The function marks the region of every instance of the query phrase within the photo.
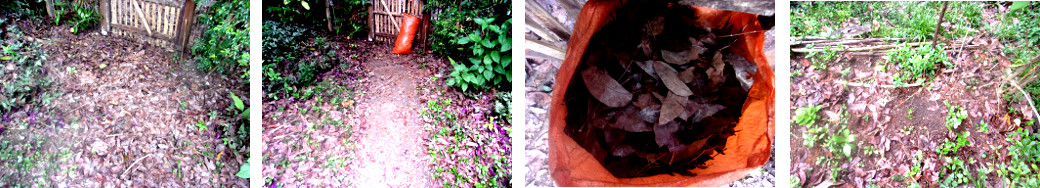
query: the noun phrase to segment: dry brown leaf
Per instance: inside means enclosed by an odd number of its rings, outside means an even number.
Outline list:
[[[667,123],[672,121],[683,113],[685,107],[690,100],[686,97],[677,95],[670,91],[666,99],[661,103],[663,103],[660,114],[657,124],[659,125]]]
[[[725,65],[722,60],[722,56],[720,52],[716,51],[713,57],[711,65],[707,70],[707,74],[712,81],[713,85],[719,85],[725,81],[725,77],[723,76],[723,72]]]
[[[728,62],[734,69],[736,78],[740,81],[741,85],[744,90],[749,90],[755,80],[750,75],[757,73],[757,66],[753,63],[747,61],[747,59],[742,56],[732,53],[726,53],[724,56],[726,62]]]
[[[650,36],[654,36],[658,35],[662,33],[664,29],[665,17],[659,16],[655,16],[657,17],[650,18],[644,25],[644,32],[646,32],[646,34]]]
[[[659,147],[667,147],[671,150],[676,147],[681,148],[682,144],[674,137],[674,133],[679,130],[680,124],[676,121],[672,121],[666,124],[659,124],[654,126],[655,140]]]
[[[677,77],[677,71],[670,66],[659,61],[653,61],[654,63],[655,72],[657,72],[659,76],[669,90],[677,95],[685,97],[692,95],[692,91]]]
[[[682,71],[678,74],[678,78],[684,83],[689,83],[693,81],[695,77],[694,74],[694,72],[695,68],[691,68],[693,67],[689,68],[688,68]]]
[[[691,102],[685,106],[686,112],[689,117],[688,121],[692,123],[696,123],[708,117],[713,115],[726,107],[718,104],[702,104],[695,102]]]
[[[613,120],[610,124],[610,126],[615,128],[620,129],[631,132],[646,132],[653,131],[652,127],[650,127],[648,123],[643,121],[641,110],[632,105],[630,105],[625,108],[617,113]]]
[[[645,72],[655,79],[659,79],[657,75],[654,70],[654,65],[653,61],[636,61],[635,63]]]
[[[624,89],[625,88],[612,78],[605,72],[594,66],[590,66],[581,72],[585,84],[591,94],[598,100],[607,106],[616,108],[624,106],[631,102],[632,97],[632,93]]]

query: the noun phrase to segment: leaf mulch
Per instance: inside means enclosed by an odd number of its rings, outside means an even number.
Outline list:
[[[30,37],[43,45],[42,49],[51,54],[45,64],[47,77],[57,83],[50,89],[60,94],[46,106],[37,106],[3,115],[7,130],[0,135],[0,142],[4,142],[6,149],[29,151],[23,160],[36,160],[40,165],[23,168],[0,168],[0,177],[5,177],[0,186],[25,184],[62,187],[188,187],[219,186],[244,187],[248,180],[233,176],[246,159],[247,146],[235,151],[221,141],[225,138],[233,139],[235,135],[224,135],[215,129],[221,124],[232,120],[212,118],[211,113],[221,113],[231,105],[230,92],[246,98],[248,94],[244,83],[237,83],[236,79],[196,70],[193,62],[179,63],[172,60],[174,56],[164,50],[127,37],[103,36],[95,32],[78,35],[69,34],[67,27],[43,25],[41,20],[21,20],[18,25]],[[208,128],[200,129],[195,125],[202,121]],[[38,156],[55,156],[43,158]]]

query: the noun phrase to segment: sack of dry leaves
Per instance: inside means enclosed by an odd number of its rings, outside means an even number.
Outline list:
[[[559,70],[553,90],[553,98],[550,106],[549,163],[551,174],[558,185],[563,186],[721,186],[742,178],[751,170],[759,168],[768,161],[774,134],[774,123],[773,119],[774,103],[773,73],[763,52],[764,32],[747,32],[764,30],[757,20],[757,15],[698,7],[690,7],[699,19],[706,21],[711,29],[728,31],[733,34],[742,33],[724,52],[738,54],[757,65],[757,72],[751,75],[754,81],[749,90],[748,96],[741,110],[742,114],[734,130],[739,131],[727,139],[725,145],[726,150],[705,163],[705,168],[694,168],[689,170],[694,176],[662,174],[645,177],[627,178],[617,178],[610,172],[590,153],[564,132],[568,110],[563,98],[573,77],[580,76],[579,64],[593,35],[613,19],[615,14],[627,1],[591,0],[583,7],[575,25],[573,34],[569,43],[565,61]]]

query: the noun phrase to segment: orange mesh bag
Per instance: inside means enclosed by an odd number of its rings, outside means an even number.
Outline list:
[[[418,26],[420,20],[416,17],[408,14],[403,14],[403,19],[400,30],[397,37],[392,53],[397,54],[408,54],[413,52],[411,49],[413,42]]]
[[[713,30],[725,30],[734,34],[742,33],[726,51],[741,55],[757,65],[757,73],[751,75],[755,81],[749,90],[749,94],[742,108],[742,115],[734,129],[739,131],[725,142],[726,153],[718,155],[705,163],[706,168],[697,168],[688,170],[698,176],[683,176],[664,174],[633,178],[618,178],[613,175],[590,153],[565,133],[567,109],[563,98],[580,62],[593,34],[613,19],[615,13],[626,1],[604,0],[591,0],[583,7],[578,18],[566,53],[566,57],[556,77],[557,82],[553,89],[549,120],[550,125],[549,138],[549,166],[553,179],[562,186],[721,186],[743,178],[751,170],[759,168],[768,161],[774,136],[774,75],[762,50],[764,42],[764,32],[752,32],[763,30],[754,14],[697,7],[689,7],[695,11],[698,18],[708,22]]]

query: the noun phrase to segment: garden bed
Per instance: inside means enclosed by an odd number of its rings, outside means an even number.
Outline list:
[[[4,64],[5,80],[33,74],[21,71],[34,67],[41,73],[31,81],[42,83],[34,88],[23,105],[4,111],[0,134],[0,186],[38,186],[105,187],[114,186],[137,187],[204,186],[246,186],[246,179],[234,177],[246,160],[247,146],[236,138],[249,130],[227,130],[228,124],[236,124],[239,118],[228,115],[234,108],[232,97],[245,101],[248,96],[247,87],[237,79],[197,70],[195,64],[167,51],[130,38],[104,36],[95,31],[71,34],[68,27],[48,25],[42,19],[24,20],[11,18],[4,27],[8,34],[21,33],[3,36],[5,48],[12,49],[16,60],[0,62]],[[35,66],[12,65],[23,58],[40,62]],[[20,49],[16,47],[15,43],[23,43]]]
[[[1022,94],[1008,83],[1014,76],[1007,73],[1017,64],[999,52],[1014,46],[988,32],[999,32],[999,28],[987,25],[991,30],[980,29],[982,23],[998,23],[1006,11],[1002,6],[983,3],[951,3],[946,16],[958,20],[967,17],[978,17],[977,22],[943,24],[950,31],[941,33],[940,47],[933,46],[932,41],[913,41],[913,32],[907,35],[910,39],[895,40],[907,30],[929,30],[904,26],[902,20],[887,20],[903,11],[915,14],[942,6],[941,3],[909,5],[923,8],[895,8],[887,15],[884,7],[909,7],[907,2],[874,3],[804,4],[793,12],[793,30],[808,31],[807,27],[818,29],[820,34],[827,35],[825,30],[839,31],[865,24],[867,35],[853,34],[875,38],[832,37],[828,40],[848,42],[870,40],[874,42],[847,43],[834,48],[823,48],[821,44],[793,44],[792,50],[825,49],[818,52],[792,53],[791,128],[792,186],[822,186],[883,187],[922,186],[926,187],[971,185],[987,187],[1004,187],[1026,182],[1014,178],[1017,166],[1032,157],[1018,157],[1023,151],[1019,143],[1032,139],[1019,133],[1032,125],[1032,109],[1026,101],[1013,98]],[[836,8],[837,13],[866,9],[868,16],[831,17],[818,26],[807,26],[817,22],[806,21],[799,23],[799,19],[812,20],[821,15],[801,11]],[[914,23],[927,18],[915,17],[905,22]],[[809,36],[794,36],[795,40],[808,41]],[[868,25],[873,17],[874,25]]]

